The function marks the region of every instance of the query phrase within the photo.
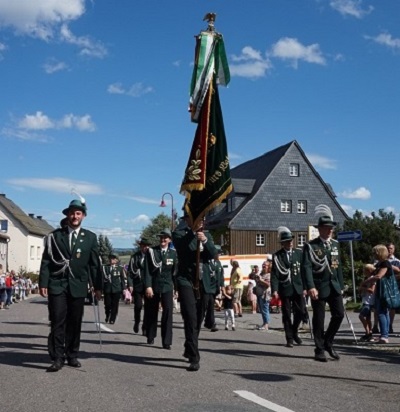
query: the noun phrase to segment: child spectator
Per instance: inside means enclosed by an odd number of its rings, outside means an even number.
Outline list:
[[[252,313],[256,315],[257,309],[257,297],[255,293],[254,292],[254,288],[256,287],[256,283],[255,278],[258,273],[259,275],[259,269],[258,265],[254,265],[252,271],[249,275],[247,294],[247,300],[250,305],[251,305]]]
[[[124,300],[125,304],[131,304],[132,300],[132,296],[129,290],[127,289],[123,290],[123,292]]]
[[[364,327],[365,331],[365,335],[360,338],[360,341],[365,342],[370,342],[374,341],[372,330],[371,315],[372,309],[374,305],[375,301],[375,289],[376,279],[374,278],[375,266],[371,264],[365,264],[363,270],[365,278],[361,284],[359,290],[361,294],[362,300],[362,308],[360,313],[359,318]]]
[[[225,330],[229,330],[229,322],[230,320],[232,330],[235,331],[235,323],[233,299],[234,299],[234,290],[233,286],[229,285],[224,288],[223,289],[223,304],[225,319]]]

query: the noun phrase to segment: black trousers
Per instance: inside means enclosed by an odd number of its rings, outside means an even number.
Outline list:
[[[144,294],[142,290],[138,291],[134,288],[133,293],[134,313],[134,322],[138,324],[140,323],[141,319],[141,313],[143,306],[143,304]]]
[[[215,296],[214,294],[204,293],[202,297],[202,309],[199,329],[200,331],[202,321],[204,318],[204,327],[211,329],[215,324],[215,316],[214,312],[215,300]]]
[[[162,312],[161,321],[161,329],[162,345],[172,345],[173,313],[173,291],[169,291],[164,293],[155,293],[152,298],[146,298],[145,302],[146,320],[145,328],[147,339],[154,339],[157,335],[157,329],[159,306],[161,301]]]
[[[178,291],[181,308],[181,312],[184,323],[185,342],[184,345],[185,354],[191,362],[199,362],[200,356],[198,346],[198,337],[202,320],[201,314],[202,310],[202,299],[197,299],[193,289],[191,286],[179,286]]]
[[[317,354],[323,352],[326,347],[332,347],[334,338],[339,329],[344,317],[343,297],[333,289],[330,294],[327,298],[315,300],[311,300],[311,304],[313,309],[313,316],[312,320],[314,339],[316,348],[315,350]],[[326,303],[328,304],[331,314],[331,319],[326,331],[324,333],[325,309]]]
[[[303,295],[295,293],[291,296],[280,296],[282,304],[282,320],[284,328],[286,338],[287,342],[292,343],[293,341],[293,337],[298,335],[298,328],[304,317],[305,307],[305,301]],[[293,311],[293,322],[291,314]]]
[[[65,291],[58,295],[48,295],[49,314],[51,321],[51,331],[48,340],[48,351],[52,360],[60,360],[77,358],[80,344],[81,327],[84,309],[84,304],[85,298],[73,298],[68,291]]]
[[[104,293],[104,297],[105,315],[107,320],[108,318],[110,322],[115,322],[118,314],[119,304],[119,302],[121,298],[121,293],[119,292],[115,292],[117,293]]]

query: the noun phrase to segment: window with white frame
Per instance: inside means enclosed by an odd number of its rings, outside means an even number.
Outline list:
[[[34,246],[30,246],[30,259],[34,259],[35,257],[35,248]]]
[[[307,213],[307,201],[303,200],[299,200],[297,204],[297,213],[299,213],[303,214]]]
[[[291,200],[281,200],[281,212],[284,213],[291,213],[292,211],[292,204]]]
[[[289,175],[293,177],[295,177],[299,176],[299,164],[295,163],[291,163],[289,166]]]
[[[307,241],[306,236],[305,234],[298,234],[297,237],[297,246],[299,247],[303,247],[306,242]]]
[[[257,233],[256,236],[256,246],[265,246],[265,234]]]
[[[41,259],[41,247],[39,246],[37,246],[36,258],[39,259]]]

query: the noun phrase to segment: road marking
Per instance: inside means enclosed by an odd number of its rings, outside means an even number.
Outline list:
[[[294,411],[273,403],[254,394],[248,391],[242,391],[238,390],[240,391],[234,391],[234,394],[235,393],[242,397],[255,403],[271,410],[275,412],[294,412]]]

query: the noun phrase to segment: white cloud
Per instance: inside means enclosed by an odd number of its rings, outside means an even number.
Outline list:
[[[348,216],[351,217],[353,216],[356,210],[352,207],[353,206],[341,204],[341,206]]]
[[[265,76],[266,72],[272,68],[272,64],[268,58],[263,58],[260,51],[256,50],[249,46],[247,46],[242,49],[240,56],[232,55],[230,57],[232,62],[234,62],[230,64],[230,72],[232,76],[235,76],[249,78],[253,78],[253,79]]]
[[[103,194],[104,190],[99,185],[84,181],[79,181],[58,177],[52,178],[15,178],[7,179],[7,183],[8,183],[17,187],[35,189],[53,192],[64,193],[70,194],[72,189],[79,193],[86,195],[96,195]]]
[[[64,62],[60,62],[54,59],[50,59],[50,60],[46,62],[43,66],[43,70],[44,69],[46,73],[51,74],[64,70],[65,70],[69,67]]]
[[[3,128],[0,133],[2,135],[11,138],[24,141],[32,141],[42,143],[47,143],[52,140],[52,139],[47,136],[37,133],[33,133],[29,131],[20,129],[7,128]]]
[[[19,129],[30,130],[41,130],[56,129],[75,128],[81,131],[86,131],[93,132],[96,128],[96,126],[92,120],[90,115],[78,116],[72,114],[68,114],[64,116],[61,120],[53,120],[51,119],[40,111],[38,111],[33,115],[25,115],[23,119],[19,121],[17,126]]]
[[[363,36],[367,39],[373,40],[375,42],[381,45],[387,46],[388,47],[392,49],[400,49],[400,38],[393,38],[391,34],[386,33],[382,33],[374,37],[367,36]]]
[[[116,195],[116,197],[121,197],[129,200],[133,200],[141,203],[150,204],[155,204],[159,205],[161,201],[157,200],[151,199],[140,196],[123,195],[123,196]]]
[[[61,39],[70,44],[78,46],[80,50],[80,55],[85,56],[91,57],[102,58],[107,55],[107,50],[104,45],[91,39],[87,36],[76,36],[71,32],[66,24],[62,24],[60,32]]]
[[[85,0],[70,0],[66,1],[54,0],[20,0],[16,1],[4,0],[0,0],[0,27],[12,28],[16,35],[25,36],[29,36],[40,39],[44,41],[62,41],[77,46],[80,50],[80,55],[101,58],[107,54],[107,50],[101,43],[89,38],[88,36],[76,36],[68,29],[68,23],[82,17],[85,12]]]
[[[363,9],[363,0],[331,0],[330,3],[331,8],[337,11],[344,16],[351,16],[360,19],[364,17],[373,11],[374,7],[370,5]]]
[[[133,85],[128,88],[125,88],[121,83],[117,82],[110,85],[109,85],[107,89],[108,93],[112,94],[116,94],[127,95],[133,97],[139,97],[146,94],[153,92],[155,90],[150,86],[144,86],[141,82],[133,84]]]
[[[323,55],[318,44],[314,44],[307,46],[303,45],[295,38],[290,38],[286,37],[279,40],[272,46],[271,53],[272,56],[284,60],[290,60],[295,68],[297,68],[298,62],[300,60],[311,63],[322,65],[326,65],[326,60]]]
[[[347,190],[341,193],[340,196],[345,197],[343,198],[354,199],[367,200],[371,198],[371,192],[367,189],[365,187],[361,187],[355,190]]]
[[[60,23],[75,20],[82,16],[85,11],[85,0],[70,0],[66,1],[52,0],[20,0],[16,1],[4,0],[0,0],[0,26],[13,28],[18,35],[27,35],[45,40],[53,38],[55,34],[55,29]]]
[[[306,155],[308,159],[312,164],[315,168],[328,169],[336,169],[336,160],[326,158],[326,157],[320,155],[307,153]]]
[[[136,217],[128,221],[134,225],[141,224],[146,224],[150,223],[151,219],[150,217],[144,214],[141,214]]]

